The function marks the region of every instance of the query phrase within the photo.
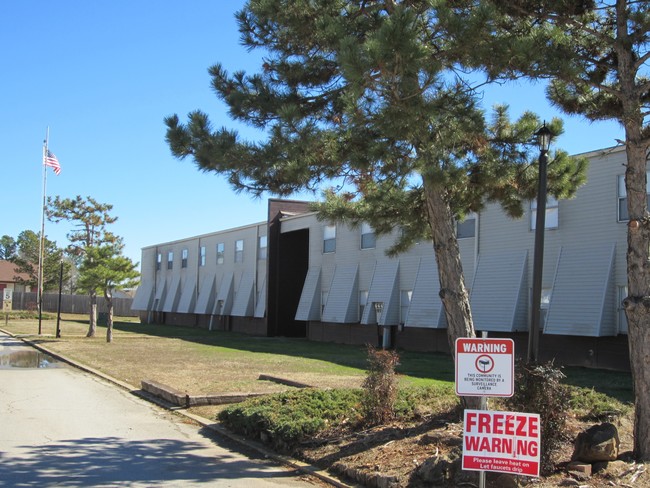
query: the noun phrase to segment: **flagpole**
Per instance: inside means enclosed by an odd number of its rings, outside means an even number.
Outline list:
[[[47,168],[45,164],[45,160],[48,148],[49,132],[49,125],[46,131],[46,135],[43,146],[42,163],[43,183],[42,200],[41,229],[39,243],[39,254],[38,277],[37,303],[38,307],[38,334],[42,335],[42,312],[43,290],[43,278],[44,256],[45,215],[46,205],[46,182]]]

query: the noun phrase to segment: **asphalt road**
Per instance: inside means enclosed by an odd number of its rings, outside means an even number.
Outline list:
[[[235,445],[215,436],[211,431],[182,421],[179,417],[92,376],[68,366],[36,368],[35,350],[0,333],[0,487],[235,487],[314,487],[313,483],[294,472],[263,459],[253,459],[254,453],[241,454],[235,450]],[[7,363],[19,364],[23,367],[14,367]]]

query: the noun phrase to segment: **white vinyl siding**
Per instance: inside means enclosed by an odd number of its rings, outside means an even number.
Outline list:
[[[223,275],[214,306],[214,315],[229,315],[232,307],[234,281],[233,272],[229,272]]]
[[[195,280],[187,280],[183,288],[181,296],[178,305],[176,312],[180,313],[194,313],[194,309],[196,304],[196,289],[197,285]]]
[[[321,292],[320,282],[321,276],[321,267],[309,267],[304,283],[302,291],[295,317],[296,320],[308,321],[309,320],[319,320],[321,316],[320,298]]]
[[[615,301],[617,296],[613,280],[615,246],[610,244],[602,244],[597,246],[588,247],[584,246],[562,248],[557,264],[554,284],[543,333],[551,334],[598,337],[616,335]]]
[[[254,310],[254,274],[251,272],[245,272],[241,277],[237,291],[235,294],[233,306],[230,315],[235,316],[252,317]]]
[[[508,332],[527,329],[528,305],[527,282],[527,250],[515,252],[488,253],[480,254],[473,283],[471,288],[470,301],[475,330]]]
[[[200,314],[211,314],[214,308],[215,301],[216,285],[215,275],[213,274],[204,277],[199,288],[199,291],[195,308],[195,313]]]
[[[364,315],[364,311],[366,306],[368,302],[368,290],[361,290],[359,293],[359,316],[360,320]]]
[[[153,281],[144,281],[138,287],[134,298],[132,303],[131,310],[145,311],[150,310],[153,304]]]
[[[259,291],[257,295],[257,301],[255,305],[254,317],[258,318],[262,318],[265,316],[266,308],[266,295],[267,297],[266,288],[266,281],[265,277],[262,281],[262,284]]]
[[[368,295],[367,302],[361,322],[362,324],[397,325],[399,321],[399,286],[398,282],[399,260],[389,260],[389,261],[377,263],[374,270],[373,276]],[[373,303],[383,303],[383,308],[381,316],[378,321]]]
[[[438,294],[440,289],[437,266],[433,255],[422,257],[419,262],[414,284],[409,311],[406,319],[405,326],[410,327],[435,328],[444,328],[444,324],[443,317],[444,313],[442,303]]]
[[[340,323],[353,323],[358,321],[358,265],[351,266],[337,266],[330,286],[328,292],[328,298],[323,313],[323,322]]]
[[[175,275],[172,279],[171,285],[168,292],[163,306],[161,311],[166,312],[176,312],[177,310],[178,303],[180,299],[180,275]]]

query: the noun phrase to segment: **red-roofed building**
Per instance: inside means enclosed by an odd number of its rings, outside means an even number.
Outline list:
[[[21,273],[17,271],[14,263],[4,260],[0,260],[0,292],[6,288],[19,292],[28,292],[32,291],[30,286],[27,286],[19,283],[19,279],[27,279],[30,277],[25,273]]]

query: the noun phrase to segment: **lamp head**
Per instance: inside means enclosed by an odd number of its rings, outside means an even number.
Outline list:
[[[537,131],[535,133],[540,151],[545,152],[549,151],[552,135],[551,130],[547,127],[545,122],[542,127]]]

